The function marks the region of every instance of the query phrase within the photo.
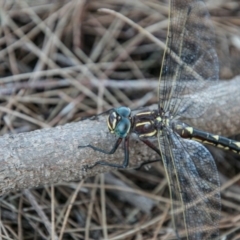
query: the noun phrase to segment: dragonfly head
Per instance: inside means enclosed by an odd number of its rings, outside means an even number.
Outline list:
[[[130,122],[131,115],[131,111],[129,108],[125,107],[120,107],[118,108],[114,108],[110,113],[108,117],[107,124],[108,122],[108,128],[110,132],[118,136],[119,137],[123,138],[127,136],[131,128],[131,120]]]

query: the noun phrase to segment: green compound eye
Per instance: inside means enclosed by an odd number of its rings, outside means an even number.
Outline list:
[[[116,127],[114,132],[115,132],[116,135],[122,138],[126,137],[129,132],[131,124],[128,118],[122,118],[118,123]]]
[[[122,117],[128,118],[129,116],[130,118],[131,112],[130,108],[126,107],[118,107],[120,108],[116,108],[115,110],[119,116],[120,115]]]

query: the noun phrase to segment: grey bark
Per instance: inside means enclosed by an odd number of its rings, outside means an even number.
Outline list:
[[[103,160],[118,163],[122,162],[124,155],[121,148],[113,155],[107,155],[96,152],[88,148],[82,149],[77,148],[80,145],[86,145],[90,143],[100,148],[106,149],[110,150],[117,138],[108,132],[106,122],[106,116],[102,115],[93,118],[48,129],[44,129],[31,132],[12,135],[5,135],[0,138],[0,186],[1,194],[6,193],[12,190],[18,190],[67,181],[72,181],[82,179],[98,173],[114,170],[108,167],[98,166],[90,170],[85,166],[92,166],[96,161]],[[233,80],[224,82],[217,86],[213,86],[206,91],[214,95],[214,104],[199,118],[187,122],[197,128],[217,134],[228,136],[234,135],[240,133],[240,77]],[[136,139],[133,139],[130,144],[130,167],[137,167],[146,160],[161,159],[152,150]]]

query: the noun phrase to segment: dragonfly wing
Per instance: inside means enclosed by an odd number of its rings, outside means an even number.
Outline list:
[[[164,164],[166,170],[170,188],[170,192],[173,202],[173,222],[179,238],[184,239],[192,240],[215,239],[218,235],[218,224],[220,216],[221,205],[220,196],[220,185],[216,166],[214,160],[208,150],[204,146],[197,142],[190,140],[183,139],[174,133],[168,132],[163,137],[159,136],[159,143]],[[181,229],[185,230],[182,234]]]
[[[165,111],[170,111],[174,115],[178,115],[178,110],[182,113],[185,105],[183,96],[195,93],[198,91],[202,90],[210,84],[218,79],[218,59],[214,47],[214,33],[207,8],[203,1],[199,0],[171,0],[169,17],[170,17],[167,41],[160,77],[159,92],[159,101],[160,107]],[[186,116],[194,117],[196,112],[199,114],[199,112],[204,110],[204,107],[199,108],[197,112],[188,107],[185,111]],[[200,100],[202,99],[195,94],[195,99]],[[206,100],[204,105],[208,104]]]

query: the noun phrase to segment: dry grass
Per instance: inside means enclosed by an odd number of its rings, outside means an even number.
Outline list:
[[[157,102],[157,96],[154,90],[158,77],[163,51],[128,25],[109,15],[97,12],[99,8],[106,7],[120,12],[149,31],[162,41],[166,39],[168,5],[165,1],[159,2],[155,0],[143,1],[130,1],[123,5],[121,1],[89,1],[79,0],[65,1],[61,0],[15,1],[0,1],[0,85],[0,100],[1,134],[25,132],[48,126],[52,127],[74,121],[107,110],[113,106],[124,105],[135,108]],[[70,183],[9,194],[1,197],[1,239],[101,239],[172,239],[174,235],[170,222],[168,188],[162,165],[158,164],[147,171],[122,171],[97,176],[79,183]],[[221,69],[220,74],[221,79],[231,78],[239,74],[240,50],[240,5],[237,0],[225,1],[212,1],[208,3],[217,35],[217,50],[220,60]],[[221,235],[227,239],[240,239],[239,227],[240,223],[240,179],[239,170],[240,166],[235,155],[217,151],[216,157],[223,160],[218,163],[222,185],[222,218],[220,224]],[[149,88],[145,87],[148,82]]]

